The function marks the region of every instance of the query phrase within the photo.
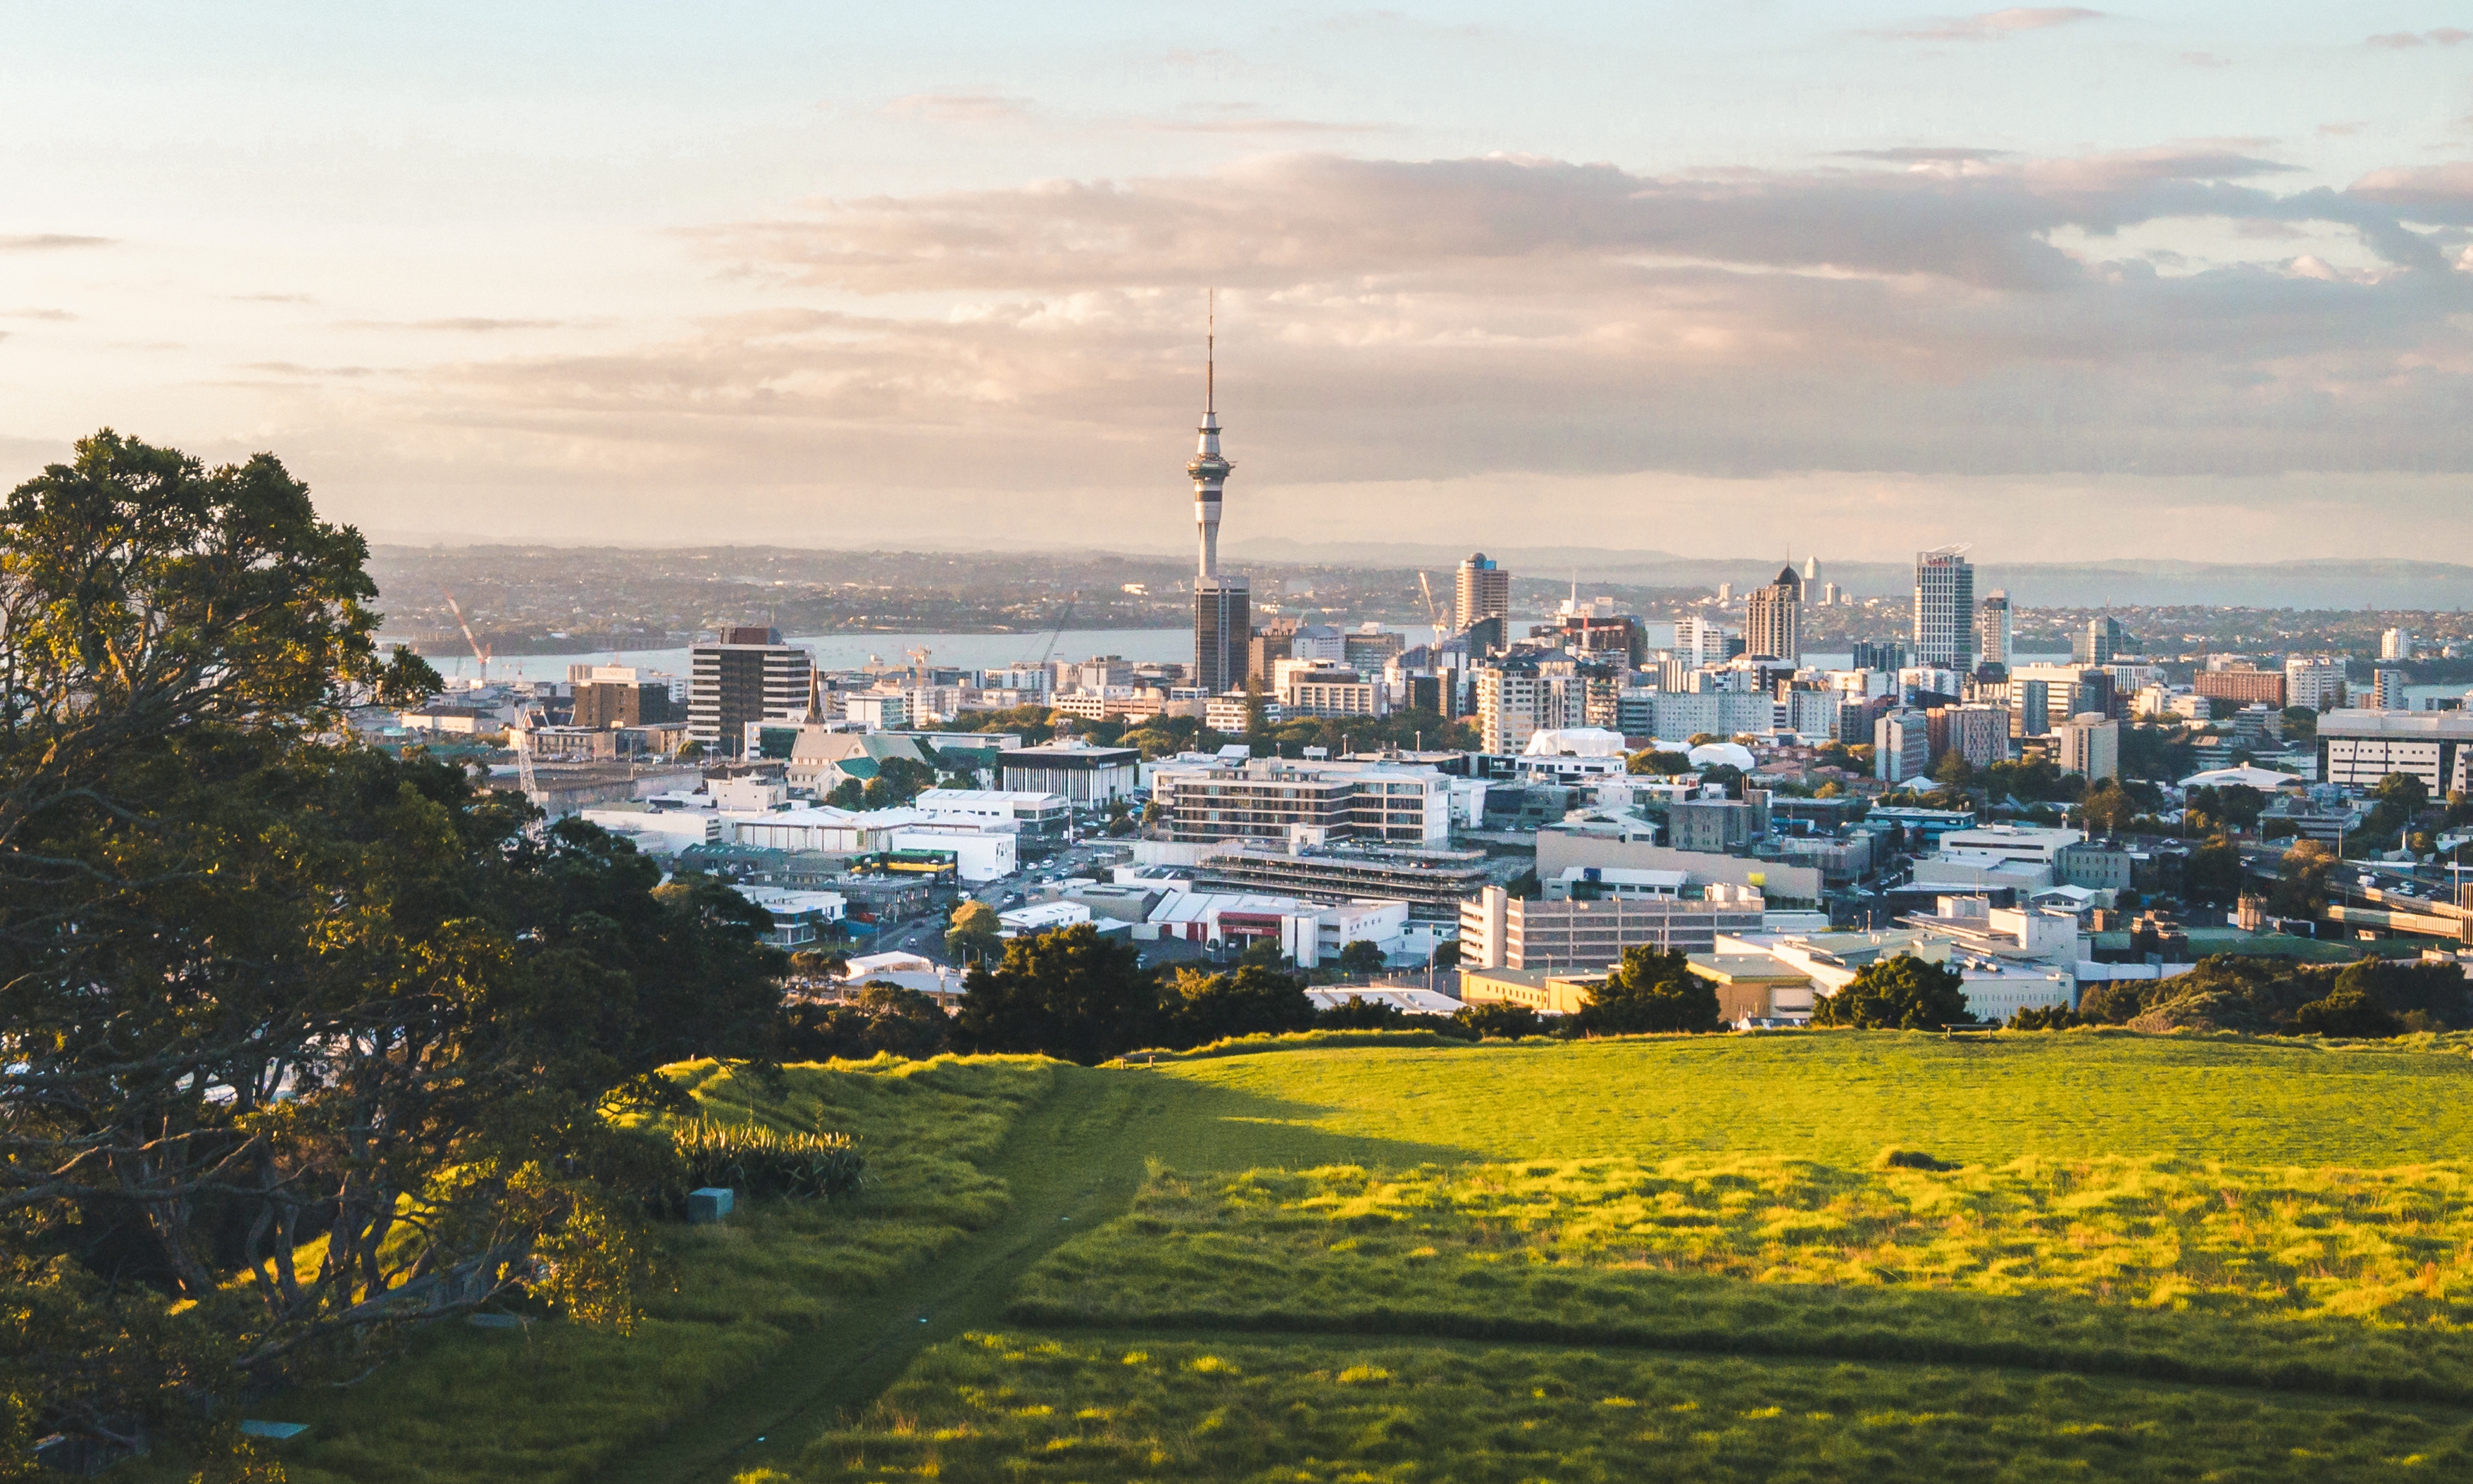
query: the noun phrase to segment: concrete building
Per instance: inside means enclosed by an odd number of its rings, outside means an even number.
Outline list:
[[[1753,590],[1747,597],[1745,637],[1747,654],[1780,659],[1791,665],[1801,662],[1800,619],[1803,594],[1802,582],[1791,566],[1787,566],[1769,585]]]
[[[1280,698],[1285,718],[1318,717],[1380,716],[1388,713],[1387,695],[1381,682],[1361,679],[1355,670],[1334,667],[1327,670],[1291,671]]]
[[[900,730],[908,727],[912,721],[911,697],[905,691],[879,692],[849,692],[844,698],[844,716],[850,724],[875,730]]]
[[[1720,885],[1746,889],[1766,898],[1774,909],[1800,908],[1817,904],[1823,893],[1822,871],[1791,862],[1682,850],[1655,844],[1645,838],[1625,838],[1597,826],[1554,826],[1537,831],[1537,871],[1545,897],[1557,900],[1570,890],[1573,868],[1595,868],[1602,872],[1680,873],[1683,887],[1700,889]]]
[[[1057,794],[1076,807],[1097,806],[1131,796],[1139,786],[1140,753],[1138,749],[1098,747],[1077,742],[1061,742],[1008,750],[999,754],[1002,789],[1011,792]]]
[[[2004,707],[1987,705],[1968,705],[1936,708],[1926,715],[1933,757],[1955,754],[1979,770],[2009,759],[2010,715]]]
[[[1453,621],[1455,630],[1465,632],[1488,617],[1507,617],[1510,610],[1510,574],[1480,551],[1462,561],[1457,570]]]
[[[2387,660],[2409,659],[2414,658],[2416,650],[2416,638],[2413,632],[2399,628],[2390,628],[2382,633],[2380,658]]]
[[[736,888],[739,895],[764,913],[769,925],[763,939],[775,947],[795,951],[828,937],[839,937],[848,899],[836,893],[742,885]]]
[[[2116,619],[2107,614],[2090,619],[2082,629],[2073,635],[2073,658],[2077,664],[2101,666],[2110,663],[2116,656],[2137,652],[2136,641]]]
[[[633,666],[571,666],[573,704],[571,726],[588,729],[634,728],[685,719],[673,705],[672,690],[666,680],[649,678]]]
[[[2078,774],[2092,780],[2119,778],[2119,724],[2101,712],[2082,712],[2053,728],[2055,764],[2065,773]]]
[[[1620,962],[1624,948],[1647,946],[1663,949],[1708,950],[1719,932],[1758,932],[1766,904],[1758,892],[1720,884],[1700,888],[1701,897],[1653,898],[1618,896],[1592,900],[1545,901],[1512,898],[1502,887],[1489,886],[1461,906],[1459,938],[1463,966],[1478,969],[1601,969]]]
[[[1728,737],[1771,730],[1775,721],[1775,704],[1767,693],[1715,691],[1692,692],[1658,692],[1652,705],[1654,737],[1679,742],[1700,734]]]
[[[2321,715],[2317,735],[2318,778],[2323,782],[2366,792],[2390,773],[2407,773],[2421,779],[2435,799],[2473,785],[2467,772],[2473,758],[2465,744],[2473,743],[2473,711],[2422,712],[2335,709]]]
[[[723,631],[719,641],[691,646],[687,712],[688,736],[712,755],[742,756],[748,724],[769,721],[800,721],[808,716],[815,683],[813,658],[804,648],[783,644],[777,629],[738,626]]]
[[[1406,904],[1396,900],[1358,900],[1325,904],[1282,896],[1200,890],[1166,894],[1154,906],[1147,921],[1134,931],[1138,939],[1191,942],[1224,949],[1241,949],[1257,942],[1275,943],[1283,956],[1307,969],[1334,959],[1352,943],[1370,942],[1387,954],[1398,950],[1408,923]]]
[[[2011,606],[2005,590],[1996,589],[1984,595],[1979,604],[1977,619],[1978,662],[2008,666],[2015,651]]]
[[[1063,841],[1069,827],[1069,805],[1062,796],[1049,792],[933,788],[923,791],[911,801],[911,807],[937,819],[962,819],[985,824],[1012,822],[1023,846],[1050,845]]]
[[[1578,729],[1587,726],[1587,685],[1573,661],[1520,654],[1495,658],[1474,668],[1475,722],[1480,733],[1483,752],[1495,754],[1519,754],[1538,730]]]
[[[1770,827],[1769,796],[1765,790],[1745,789],[1745,799],[1703,798],[1677,802],[1668,806],[1668,843],[1676,850],[1719,854],[1741,852],[1767,839]]]
[[[1412,920],[1456,922],[1461,903],[1477,893],[1492,879],[1483,850],[1403,850],[1355,846],[1293,851],[1248,847],[1210,852],[1192,869],[1195,888],[1258,892],[1326,903],[1369,899],[1402,900],[1407,903]]]
[[[2284,671],[2261,670],[2249,664],[2232,668],[2199,670],[2193,675],[2192,692],[2200,697],[2232,702],[2238,705],[2265,704],[2281,710],[2288,703],[2289,676]]]
[[[2409,680],[2405,671],[2395,668],[2383,666],[2373,670],[2372,708],[2382,711],[2410,710],[2410,702],[2405,690]]]
[[[1329,763],[1266,758],[1154,764],[1148,771],[1153,803],[1167,840],[1183,843],[1256,841],[1318,845],[1353,842],[1409,847],[1447,845],[1451,826],[1449,782],[1437,770],[1354,762]]]
[[[2285,667],[2287,685],[2286,706],[2324,711],[2344,706],[2346,699],[2346,665],[2341,659],[2324,657],[2294,657],[2288,658]]]
[[[1918,553],[1915,562],[1912,636],[1917,663],[1965,672],[1974,669],[1976,655],[1974,571],[1964,555],[1971,548],[1961,543]]]
[[[1233,468],[1220,450],[1221,428],[1215,413],[1215,334],[1207,341],[1206,374],[1206,412],[1199,427],[1196,453],[1186,468],[1192,485],[1198,539],[1198,562],[1194,592],[1195,658],[1192,681],[1206,695],[1217,694],[1241,685],[1248,672],[1253,634],[1248,578],[1220,573],[1216,546],[1226,479]]]
[[[1898,710],[1885,713],[1876,721],[1873,737],[1875,777],[1890,783],[1906,782],[1928,777],[1931,763],[1929,716],[1921,710]]]

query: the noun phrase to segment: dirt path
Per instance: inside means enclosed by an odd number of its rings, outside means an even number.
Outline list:
[[[669,1484],[719,1480],[763,1466],[784,1467],[840,1416],[878,1397],[923,1349],[972,1329],[997,1328],[1016,1281],[1033,1262],[1077,1232],[1126,1210],[1144,1174],[1142,1141],[1127,1137],[1129,1120],[1154,1101],[1147,1079],[1071,1068],[1061,1070],[1054,1091],[1018,1125],[996,1159],[996,1171],[1009,1183],[1012,1206],[1000,1223],[973,1235],[882,1294],[858,1302],[832,1323],[802,1336],[748,1381],[659,1442],[607,1472],[604,1477],[624,1484]]]

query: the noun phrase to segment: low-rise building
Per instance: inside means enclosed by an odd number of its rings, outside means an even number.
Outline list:
[[[1159,829],[1173,842],[1272,841],[1315,845],[1356,841],[1393,846],[1440,846],[1448,841],[1451,825],[1450,786],[1434,769],[1352,762],[1295,761],[1280,759],[1198,759],[1151,765],[1148,772]]]
[[[738,886],[737,893],[764,913],[769,923],[764,940],[775,946],[795,951],[827,937],[839,935],[847,904],[845,897],[831,892],[796,890],[762,886]]]
[[[1464,963],[1475,968],[1602,968],[1619,962],[1627,947],[1705,950],[1714,946],[1717,933],[1760,931],[1765,902],[1755,891],[1714,884],[1695,897],[1625,897],[1550,901],[1513,898],[1502,887],[1489,886],[1461,906],[1459,941]]]
[[[1250,847],[1211,852],[1193,870],[1196,889],[1261,892],[1327,904],[1370,898],[1407,902],[1409,917],[1424,921],[1457,921],[1461,903],[1492,880],[1484,851],[1441,850],[1405,850],[1354,847],[1286,851]]]
[[[1070,741],[1011,750],[999,754],[1003,790],[1014,792],[1049,793],[1060,795],[1076,807],[1099,806],[1131,796],[1139,786],[1140,751],[1132,748],[1100,747]]]
[[[2405,773],[2419,778],[2434,798],[2473,784],[2473,711],[2414,712],[2339,708],[2321,715],[2317,732],[2318,775],[2322,782],[2359,790],[2372,789],[2389,774]]]

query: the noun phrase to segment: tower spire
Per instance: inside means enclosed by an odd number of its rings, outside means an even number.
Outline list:
[[[1208,290],[1207,306],[1206,360],[1206,416],[1215,413],[1215,287]]]

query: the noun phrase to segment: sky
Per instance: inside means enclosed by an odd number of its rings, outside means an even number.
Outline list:
[[[1949,13],[1871,2],[1299,7],[845,3],[0,4],[0,476],[13,484],[102,425],[219,462],[271,450],[312,486],[322,511],[385,540],[1182,549],[1192,542],[1187,460],[1202,393],[1206,295],[1217,291],[1219,408],[1234,462],[1222,539],[1381,540],[1887,559],[1963,540],[1983,560],[2457,558],[2473,524],[2473,4],[2042,7]]]

